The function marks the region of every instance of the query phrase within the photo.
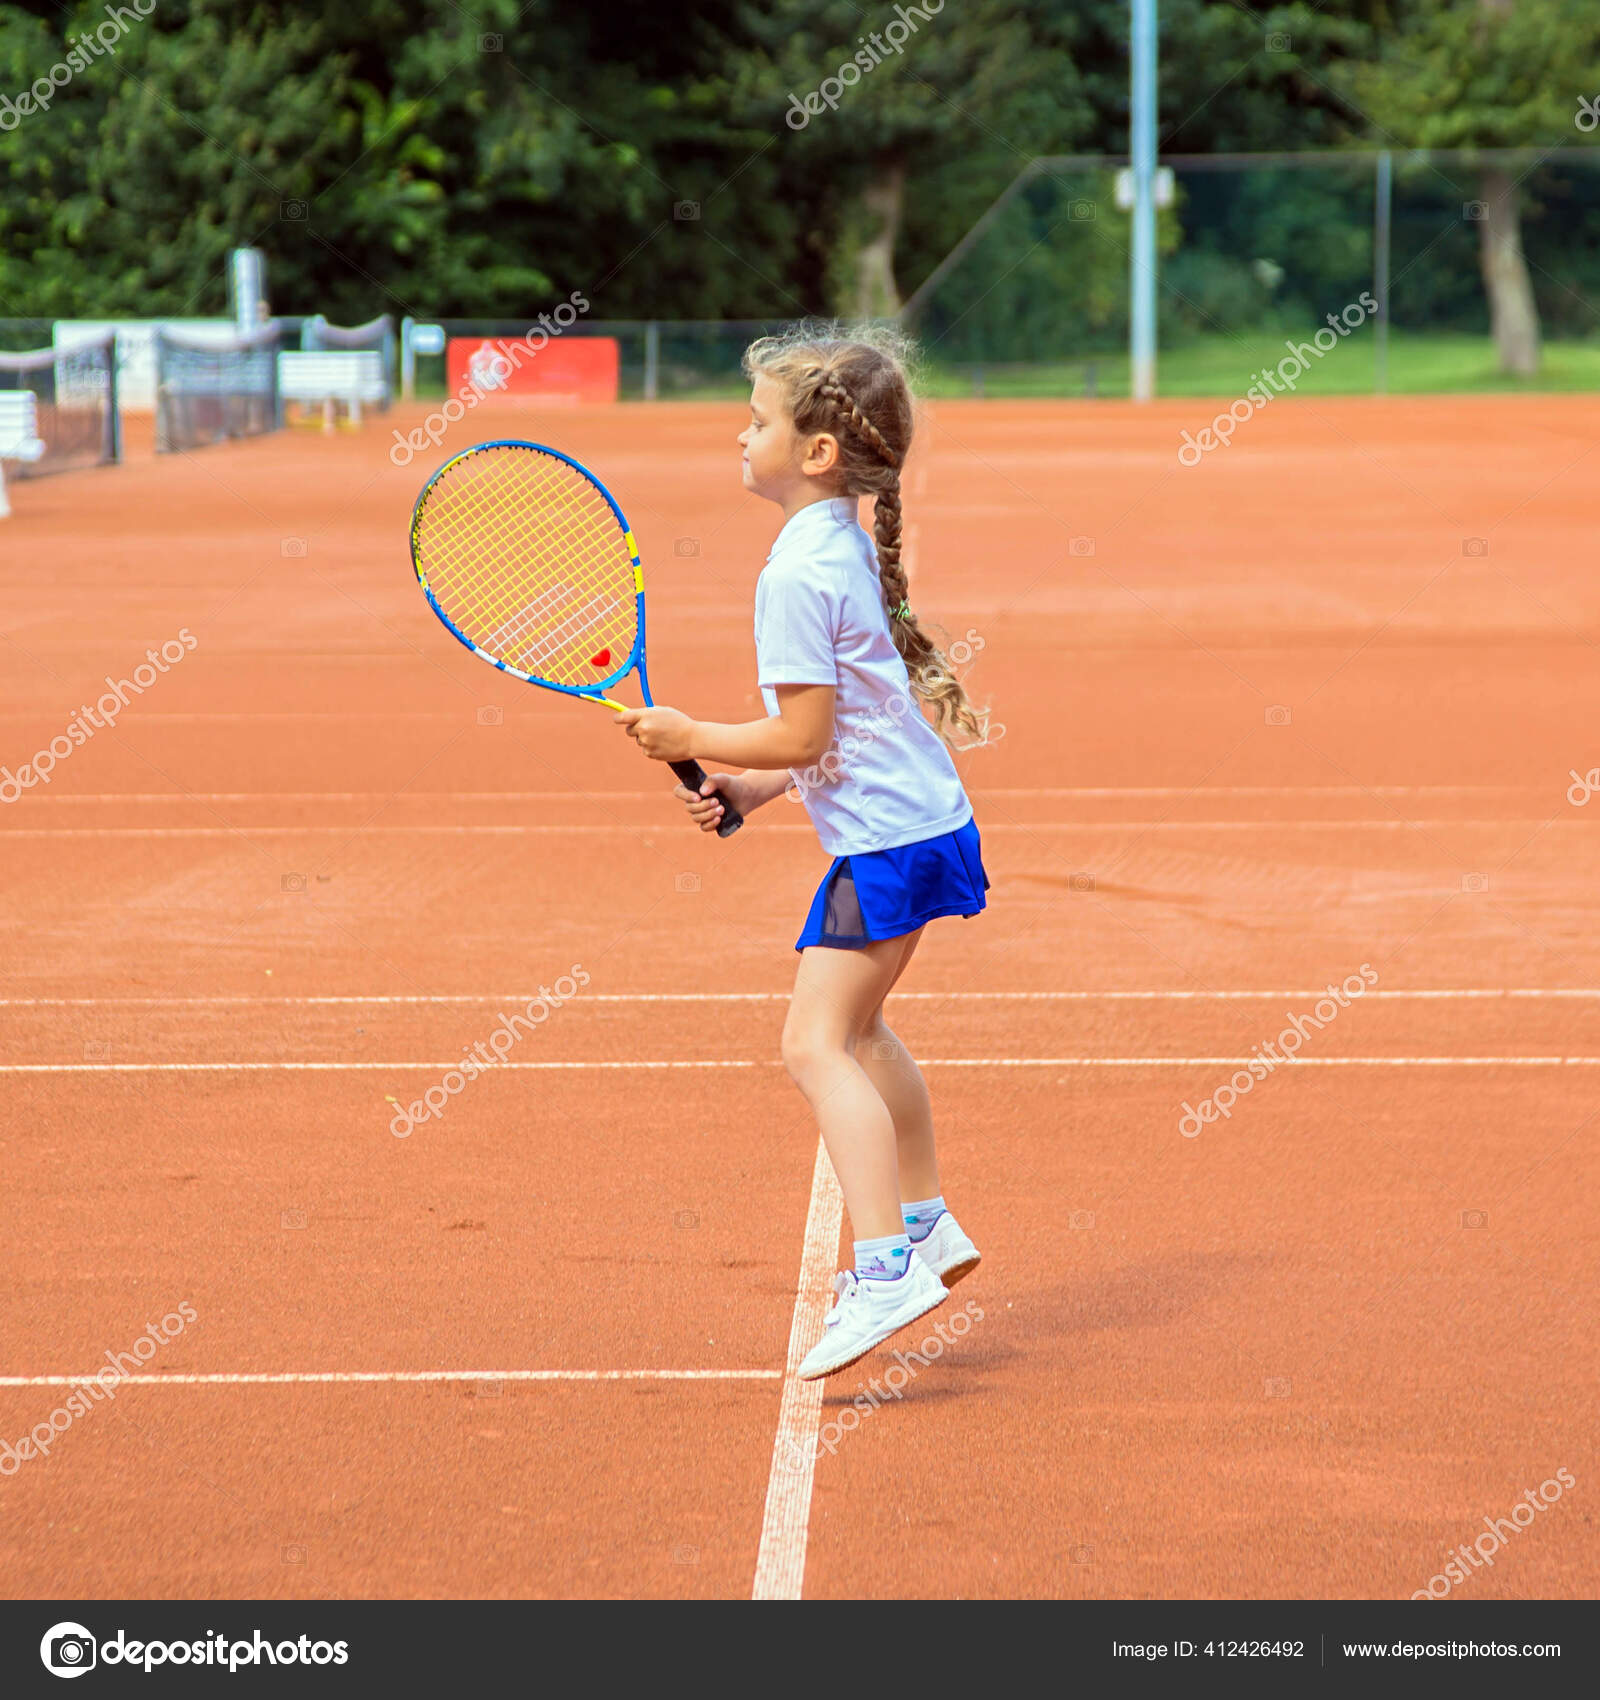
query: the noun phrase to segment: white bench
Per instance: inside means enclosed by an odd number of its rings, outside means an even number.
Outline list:
[[[390,397],[381,354],[375,350],[349,351],[282,351],[278,356],[278,381],[281,402],[321,406],[325,430],[334,428],[338,403],[346,405],[351,425],[360,425],[362,404],[386,405]]]
[[[8,517],[10,510],[5,488],[3,465],[4,460],[36,461],[44,454],[46,446],[38,437],[36,393],[29,390],[0,390],[0,517]]]

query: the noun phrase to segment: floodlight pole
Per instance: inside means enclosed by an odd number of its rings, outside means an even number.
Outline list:
[[[1156,244],[1155,177],[1157,162],[1157,0],[1131,0],[1131,68],[1130,157],[1134,192],[1130,292],[1131,395],[1137,401],[1149,401],[1155,394],[1156,334]]]

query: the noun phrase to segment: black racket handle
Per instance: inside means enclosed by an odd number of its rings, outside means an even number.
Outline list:
[[[708,777],[705,771],[696,761],[670,762],[671,768],[685,786],[697,794]],[[728,799],[719,795],[725,813],[717,829],[718,837],[725,838],[737,831],[744,823],[744,817],[736,810]]]

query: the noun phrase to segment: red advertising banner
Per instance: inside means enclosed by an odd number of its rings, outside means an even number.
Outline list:
[[[615,338],[582,336],[548,338],[537,350],[519,337],[451,337],[447,349],[447,372],[450,394],[459,396],[468,385],[488,401],[498,397],[579,403],[609,403],[618,400],[619,345]]]

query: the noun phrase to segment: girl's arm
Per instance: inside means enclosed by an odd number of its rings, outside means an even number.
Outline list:
[[[741,798],[748,801],[748,809],[741,801],[741,812],[747,812],[773,801],[787,790],[791,782],[788,770],[761,770],[751,769],[741,774],[728,776],[742,780]]]
[[[778,714],[756,721],[732,724],[695,721],[674,708],[632,709],[618,715],[618,722],[651,759],[715,761],[750,769],[774,770],[774,777],[790,768],[808,766],[820,759],[832,742],[834,731],[835,689],[831,684],[777,685]],[[776,797],[783,789],[786,780],[769,794]]]

